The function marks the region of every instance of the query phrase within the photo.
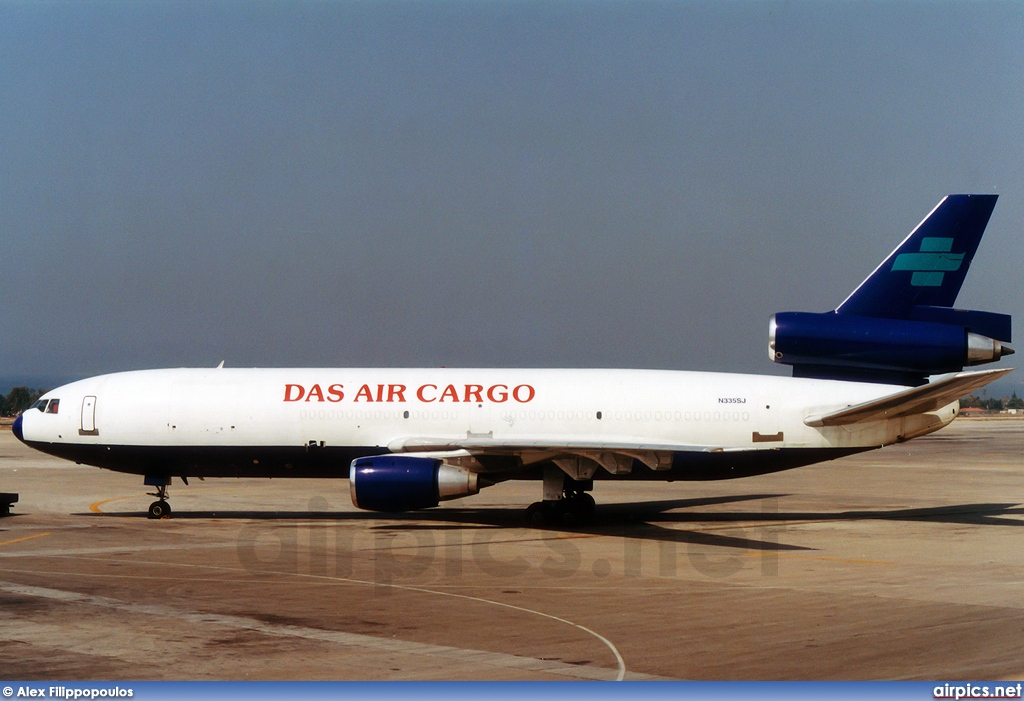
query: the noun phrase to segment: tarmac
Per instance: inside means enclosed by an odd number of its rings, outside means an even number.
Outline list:
[[[211,480],[171,486],[172,519],[149,521],[143,478],[65,463],[25,448],[7,431],[0,431],[0,491],[21,494],[9,517],[0,520],[0,678],[29,680],[270,679],[554,680],[677,679],[1020,679],[1024,674],[1024,419],[962,419],[936,434],[896,446],[788,472],[730,481],[695,483],[597,483],[595,521],[580,527],[530,526],[523,510],[541,496],[538,482],[505,483],[427,511],[397,516],[362,512],[350,505],[347,480]]]

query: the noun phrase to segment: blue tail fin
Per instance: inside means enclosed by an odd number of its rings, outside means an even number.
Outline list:
[[[996,202],[998,195],[948,195],[855,291],[835,310],[837,314],[896,319],[910,319],[915,307],[952,307],[960,290]]]

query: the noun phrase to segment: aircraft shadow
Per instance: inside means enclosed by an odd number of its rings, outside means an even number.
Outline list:
[[[619,537],[649,541],[704,545],[737,549],[771,551],[815,550],[811,548],[778,542],[778,534],[786,523],[870,520],[922,522],[986,526],[1024,526],[1024,505],[1016,503],[984,503],[894,510],[855,510],[839,512],[766,510],[748,511],[684,511],[700,507],[751,501],[780,499],[786,494],[756,494],[599,505],[594,516],[589,522],[577,525],[531,524],[525,520],[523,508],[443,509],[395,514],[368,512],[298,511],[199,511],[175,512],[172,518],[188,520],[211,519],[244,520],[320,521],[380,523],[371,527],[387,530],[424,531],[476,528],[481,530],[514,528],[550,532]],[[679,528],[681,524],[727,523],[761,530],[762,539]],[[91,512],[83,516],[144,518],[146,513],[98,514]]]

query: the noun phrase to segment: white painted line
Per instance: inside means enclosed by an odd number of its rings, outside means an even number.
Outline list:
[[[110,598],[56,589],[0,582],[0,591],[75,604],[94,606],[140,615],[149,615],[173,618],[191,623],[254,631],[262,634],[307,639],[369,649],[387,653],[427,655],[480,664],[567,676],[582,679],[607,680],[613,670],[598,667],[570,664],[487,651],[436,645],[292,625],[275,624],[240,616],[189,611],[161,604],[138,604]],[[583,627],[550,615],[496,602],[487,602],[544,616],[580,628],[601,639],[614,649],[604,638]],[[621,656],[614,650],[620,665],[617,679],[623,679],[625,671]],[[630,679],[660,679],[652,675],[630,673]],[[483,601],[474,597],[418,590],[427,592]],[[415,587],[400,587],[417,591]]]
[[[192,544],[169,544],[146,546],[114,546],[87,548],[23,550],[8,552],[0,551],[0,558],[56,557],[126,553],[137,553],[155,551],[212,549],[237,548],[235,544],[224,543]]]

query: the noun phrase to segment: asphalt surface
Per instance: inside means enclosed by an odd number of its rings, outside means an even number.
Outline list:
[[[0,679],[965,679],[1020,678],[1024,673],[1024,420],[960,420],[937,434],[889,448],[789,472],[725,482],[597,484],[595,522],[578,528],[529,527],[522,511],[541,495],[538,483],[506,483],[432,510],[398,517],[358,511],[350,504],[346,480],[210,480],[171,487],[172,519],[155,521],[145,518],[150,501],[139,477],[77,466],[34,453],[0,430],[0,491],[21,494],[11,516],[0,521]]]

